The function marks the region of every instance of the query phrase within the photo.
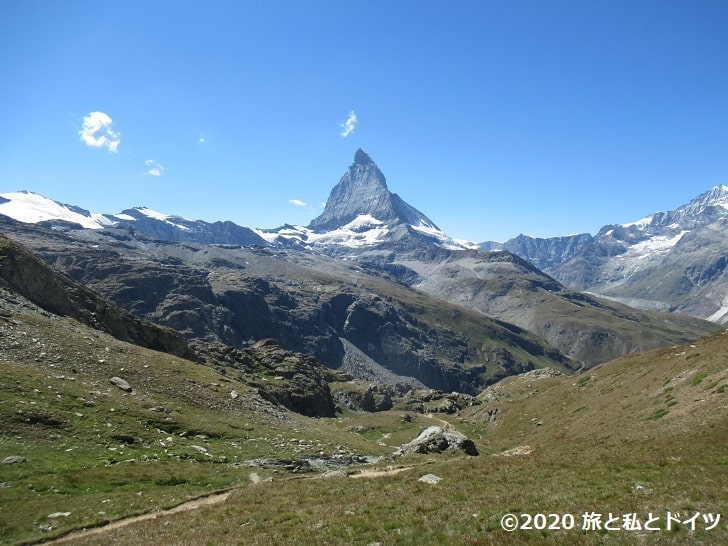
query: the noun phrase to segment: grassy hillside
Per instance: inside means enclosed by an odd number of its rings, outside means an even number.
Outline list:
[[[483,391],[480,404],[454,415],[403,414],[403,408],[372,414],[347,411],[332,419],[309,419],[268,403],[234,374],[123,343],[74,321],[45,313],[5,290],[0,305],[0,460],[17,455],[27,461],[0,465],[0,544],[17,544],[48,540],[69,532],[152,512],[157,517],[67,537],[72,544],[371,544],[725,544],[728,540],[728,393],[728,335],[723,332],[692,344],[608,362],[577,377],[532,373],[503,380]],[[262,457],[322,457],[347,461],[358,455],[386,455],[430,424],[446,424],[472,437],[481,455],[475,458],[456,453],[412,456],[365,465],[301,472],[270,464],[250,465],[249,460]],[[658,531],[590,531],[580,529],[586,512],[621,515],[633,513],[644,522],[650,513],[659,516]],[[506,513],[557,514],[560,522],[574,518],[574,529],[502,531],[500,521]],[[685,524],[664,531],[666,511],[687,516],[720,513],[724,519],[711,531],[700,518],[694,532]],[[201,496],[208,500],[176,512],[162,512]],[[115,375],[130,382],[131,393],[110,383]],[[418,479],[429,472],[443,479],[433,486]]]

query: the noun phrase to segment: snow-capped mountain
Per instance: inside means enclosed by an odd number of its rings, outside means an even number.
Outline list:
[[[718,185],[673,211],[655,213],[633,223],[605,226],[594,236],[587,234],[545,239],[538,239],[522,235],[505,243],[500,247],[527,259],[572,289],[587,291],[642,308],[679,311],[722,323],[728,322],[728,234],[728,186]]]
[[[25,223],[35,223],[59,221],[77,225],[87,229],[100,229],[115,223],[102,214],[95,214],[76,206],[64,204],[47,198],[38,194],[26,191],[4,193],[0,195],[0,214],[4,215]]]
[[[145,207],[137,207],[125,210],[117,214],[93,213],[77,206],[65,204],[28,191],[4,193],[0,195],[0,214],[25,223],[39,223],[58,229],[84,229],[131,228],[148,236],[171,241],[197,242],[203,244],[264,245],[268,244],[252,230],[228,221],[210,223],[199,220],[191,220],[178,216],[164,214]]]
[[[465,260],[461,266],[475,279],[483,274],[471,271],[467,254],[479,245],[454,239],[443,233],[433,221],[388,189],[385,177],[369,155],[361,149],[356,152],[353,163],[332,190],[323,213],[308,225],[254,230],[229,222],[210,223],[164,214],[142,207],[128,209],[116,214],[92,213],[80,207],[61,203],[30,192],[14,192],[0,195],[0,214],[25,223],[38,223],[62,230],[85,229],[132,229],[135,233],[169,241],[248,246],[276,246],[306,249],[341,257],[355,257],[363,263],[373,264],[404,281],[425,288],[429,279],[439,278],[429,289],[439,293],[444,276],[433,273],[435,265]],[[506,254],[513,253],[527,260],[570,289],[589,292],[646,309],[677,311],[723,323],[728,322],[728,185],[715,187],[673,211],[655,213],[633,223],[605,226],[594,236],[587,234],[541,239],[521,235],[504,243],[481,243],[480,251],[506,251],[503,256],[486,258],[501,263],[509,261]],[[498,317],[501,311],[488,308],[481,310]]]
[[[273,230],[258,230],[259,234],[271,243],[321,249],[330,254],[349,253],[354,249],[363,250],[406,250],[423,245],[451,249],[475,248],[475,244],[453,239],[447,235],[427,216],[410,205],[397,195],[389,191],[385,177],[372,159],[362,148],[355,153],[354,162],[331,192],[323,213],[307,226],[287,226]]]
[[[332,191],[322,214],[307,226],[285,225],[276,229],[251,229],[228,222],[209,223],[165,214],[143,207],[128,209],[116,214],[93,213],[75,206],[64,204],[30,192],[7,193],[0,196],[0,213],[25,223],[43,223],[69,229],[75,228],[96,229],[115,227],[130,227],[148,236],[173,241],[189,241],[204,244],[263,245],[288,246],[323,251],[330,254],[347,254],[376,249],[399,250],[426,247],[449,249],[475,248],[476,244],[454,239],[445,234],[433,221],[388,189],[384,175],[366,152],[360,148],[355,154],[354,162]]]

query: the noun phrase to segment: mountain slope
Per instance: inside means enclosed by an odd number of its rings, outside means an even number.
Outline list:
[[[516,535],[522,544],[600,545],[610,538],[620,544],[725,544],[728,531],[722,520],[713,528],[699,516],[695,530],[682,523],[665,530],[666,511],[685,520],[696,514],[726,514],[728,493],[725,469],[728,376],[725,365],[728,337],[723,331],[698,342],[606,363],[579,377],[560,376],[547,369],[507,379],[486,389],[478,403],[456,415],[405,414],[400,406],[377,414],[349,412],[336,419],[306,418],[270,404],[239,378],[245,371],[226,366],[220,370],[126,344],[64,318],[37,312],[0,286],[0,367],[5,381],[0,382],[0,452],[20,462],[0,465],[5,510],[0,510],[0,542],[13,544],[45,542],[76,530],[64,540],[72,544],[214,543],[339,544],[380,542],[430,544],[464,543],[509,544]],[[480,455],[420,454],[372,463],[435,422],[473,437]],[[572,528],[504,532],[499,522],[507,512],[558,513],[560,523],[575,519]],[[639,523],[657,515],[656,530],[587,531],[581,528],[588,513],[619,516],[633,514]],[[134,390],[129,394],[108,382],[122,367]],[[164,511],[193,499],[200,499],[198,509]],[[419,481],[427,473],[442,479],[434,486]],[[260,375],[258,385],[277,380],[273,376]],[[142,514],[149,516],[124,522],[123,518]],[[312,462],[306,475],[302,469],[302,461]]]
[[[502,376],[548,365],[566,370],[575,368],[570,360],[537,337],[517,327],[492,320],[486,316],[409,289],[377,272],[375,276],[353,263],[308,252],[254,248],[223,247],[164,242],[121,230],[89,230],[60,233],[26,225],[5,223],[4,230],[56,268],[139,316],[178,330],[191,342],[218,342],[239,347],[264,338],[275,338],[289,350],[312,354],[331,368],[341,368],[358,375],[361,353],[372,363],[396,374],[403,386],[411,382],[449,391],[472,392]]]
[[[728,186],[717,186],[673,211],[656,213],[634,223],[604,226],[594,238],[587,234],[562,238],[537,239],[521,236],[505,243],[503,247],[531,261],[573,290],[584,290],[640,308],[680,312],[722,323],[728,321],[728,273],[726,267],[728,256]]]
[[[287,226],[274,230],[259,230],[260,234],[270,242],[287,246],[296,246],[317,250],[333,256],[345,256],[352,252],[358,255],[376,255],[407,252],[425,247],[466,249],[470,244],[449,238],[435,223],[396,194],[390,193],[384,175],[369,155],[360,148],[355,154],[354,162],[332,190],[323,212],[306,227],[296,226]]]
[[[0,233],[0,286],[5,286],[52,313],[72,317],[90,326],[109,333],[118,339],[131,342],[141,346],[187,358],[194,358],[194,354],[178,332],[142,320],[121,308],[105,300],[90,290],[59,275],[42,262]]]
[[[418,280],[412,285],[422,291],[516,325],[538,335],[567,355],[588,367],[630,353],[639,352],[696,339],[715,329],[711,324],[687,316],[638,310],[628,306],[564,288],[561,284],[521,258],[506,252],[487,253],[470,251],[451,252],[447,260],[429,263],[413,260],[397,260],[397,264],[417,272]]]
[[[333,341],[335,334],[342,338],[342,326],[319,318],[320,311],[300,313],[293,322],[294,311],[268,312],[272,293],[300,309],[309,309],[311,304],[301,305],[295,283],[281,283],[272,266],[261,274],[265,287],[247,293],[242,296],[225,287],[220,295],[212,291],[205,267],[187,269],[188,277],[175,277],[171,270],[178,264],[195,265],[197,257],[210,253],[193,249],[142,241],[145,236],[166,241],[257,247],[258,253],[277,253],[280,262],[300,260],[307,253],[325,269],[341,270],[335,261],[323,262],[323,255],[355,263],[385,286],[394,281],[460,307],[465,307],[537,334],[562,353],[588,367],[628,353],[686,341],[707,333],[713,326],[695,319],[644,312],[635,313],[623,306],[566,289],[555,276],[548,275],[506,251],[483,253],[445,235],[429,218],[389,191],[383,174],[366,151],[358,150],[350,167],[332,191],[324,212],[307,227],[291,226],[254,232],[229,223],[209,224],[161,214],[142,208],[103,217],[114,224],[103,231],[105,237],[169,254],[170,262],[151,266],[142,257],[134,263],[146,271],[120,272],[118,266],[97,265],[100,256],[83,257],[84,262],[52,252],[53,263],[91,283],[135,312],[185,331],[186,335],[205,340],[209,336],[234,344],[264,337],[278,337],[288,348],[312,353],[331,366],[341,366],[344,342]],[[559,262],[575,252],[612,256],[620,253],[627,236],[641,255],[656,260],[685,233],[672,225],[698,213],[708,218],[720,208],[710,197],[678,215],[660,215],[633,227],[608,230],[596,245],[589,235],[559,239],[557,246],[545,241],[529,248],[544,254],[544,263],[563,265],[562,278],[573,284],[584,269],[581,261]],[[711,290],[713,278],[721,276],[725,263],[717,255],[711,263],[691,271],[674,286],[663,283],[672,292],[692,282],[704,283],[704,299],[725,295]],[[392,354],[409,356],[387,358],[383,349],[375,360],[388,359],[390,367],[406,361],[408,368],[420,368],[421,342],[409,347],[402,345]],[[260,312],[263,319],[258,322],[236,320],[234,328],[224,324],[230,320],[229,305],[236,307],[235,318],[244,312]],[[90,240],[94,231],[72,230],[67,233]],[[412,334],[419,330],[408,317],[408,328],[396,335]],[[642,287],[637,294],[623,294],[629,303],[645,295]],[[643,226],[653,224],[661,231],[645,235]],[[587,261],[586,271],[597,268],[598,259]],[[98,276],[113,271],[108,283]],[[286,259],[280,252],[282,248],[292,250]],[[686,252],[696,252],[695,245],[686,245]],[[228,254],[214,258],[224,263]],[[380,321],[387,314],[375,312]],[[655,280],[649,288],[661,286]],[[112,252],[106,259],[116,261]],[[302,336],[300,324],[308,334]]]

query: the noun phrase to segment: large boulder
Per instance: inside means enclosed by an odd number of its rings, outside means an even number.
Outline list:
[[[473,441],[460,432],[451,429],[447,429],[437,426],[430,426],[423,429],[414,440],[399,447],[392,456],[393,458],[416,453],[424,454],[431,453],[440,453],[449,450],[459,449],[472,456],[480,455]]]

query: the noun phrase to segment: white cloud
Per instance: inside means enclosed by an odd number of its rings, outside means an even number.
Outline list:
[[[160,164],[155,161],[150,159],[145,161],[145,166],[149,168],[144,174],[153,176],[158,177],[162,175],[164,171],[164,167]]]
[[[95,111],[97,112],[91,112],[83,118],[83,125],[79,132],[80,138],[87,146],[94,147],[105,147],[109,152],[116,153],[120,142],[120,133],[111,130],[112,120],[107,113]]]
[[[289,202],[289,204],[300,207],[305,207],[306,205],[306,203],[298,199],[291,199],[287,202]]]
[[[358,121],[357,117],[354,111],[350,111],[348,116],[346,120],[339,125],[343,129],[341,135],[344,139],[354,132]]]
[[[198,139],[197,141],[199,145],[204,145],[206,142],[205,138],[202,134]]]

